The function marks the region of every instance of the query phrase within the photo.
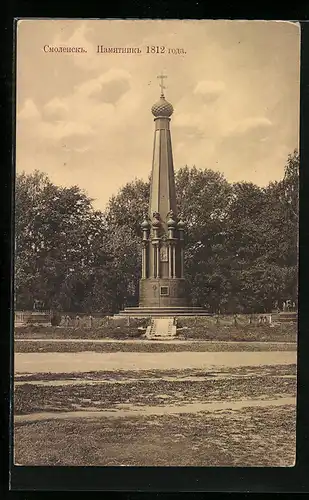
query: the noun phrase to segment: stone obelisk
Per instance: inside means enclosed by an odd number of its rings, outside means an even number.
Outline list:
[[[165,99],[163,81],[164,75],[160,75],[161,83],[161,93],[160,98],[151,108],[155,125],[150,196],[148,217],[141,224],[143,234],[142,245],[142,277],[140,283],[140,295],[139,306],[155,308],[186,307],[184,268],[184,223],[177,215],[177,206],[170,125],[173,106]]]

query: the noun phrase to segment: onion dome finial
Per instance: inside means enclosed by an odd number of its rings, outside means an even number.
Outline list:
[[[157,79],[158,77],[161,81],[160,85],[161,91],[160,99],[153,105],[151,109],[152,113],[155,117],[170,117],[172,114],[174,110],[172,104],[168,102],[165,98],[164,94],[164,90],[165,88],[163,84],[163,79],[168,77],[167,76],[162,74],[157,77]]]
[[[174,213],[173,210],[170,210],[167,215],[167,223],[168,227],[172,228],[177,226],[176,218]]]
[[[172,115],[174,110],[172,104],[167,101],[164,96],[161,96],[159,100],[153,105],[151,109],[152,113],[155,117],[169,117]]]
[[[175,228],[177,224],[177,223],[175,219],[175,215],[173,211],[174,210],[170,210],[167,215],[168,220],[167,221],[167,226],[170,228]]]
[[[141,225],[142,229],[145,229],[146,230],[150,228],[150,226],[149,221],[145,218]]]
[[[177,226],[178,226],[178,229],[183,229],[185,228],[185,224],[182,219],[180,219]]]
[[[175,228],[176,226],[176,221],[171,218],[169,219],[168,219],[167,223],[168,227]]]

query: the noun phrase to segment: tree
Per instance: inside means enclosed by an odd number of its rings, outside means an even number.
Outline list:
[[[109,258],[105,266],[100,266],[87,282],[87,293],[82,304],[82,309],[114,313],[129,305],[136,305],[138,300],[138,290],[140,275],[141,263],[140,240],[130,229],[123,226],[110,226],[108,230],[109,237],[106,240],[105,248]]]
[[[91,204],[92,200],[76,186],[66,188],[53,185],[45,174],[38,172],[29,175],[23,174],[17,175],[16,182],[16,196],[15,223],[16,245],[15,273],[16,307],[27,309],[31,308],[35,299],[43,300],[47,308],[53,308],[62,307],[68,310],[78,308],[84,296],[88,277],[94,269],[104,264],[107,256],[102,245],[106,235],[106,224],[102,213],[93,209]]]
[[[284,300],[289,297],[296,301],[297,283],[297,256],[295,242],[297,233],[298,153],[294,152],[288,159],[283,180],[263,188],[248,182],[229,184],[222,174],[210,170],[184,167],[178,170],[175,176],[178,208],[186,224],[185,269],[189,296],[193,304],[206,307],[212,311],[263,311],[272,308],[275,302]],[[117,195],[113,197],[108,207],[107,219],[112,221],[116,226],[125,228],[132,227],[135,235],[140,237],[140,224],[147,209],[149,196],[149,182],[135,181],[124,186]]]
[[[283,180],[279,182],[271,183],[265,188],[260,188],[250,183],[240,183],[234,184],[232,202],[229,209],[228,234],[226,241],[228,252],[233,260],[231,267],[231,278],[234,283],[233,288],[233,293],[238,302],[238,308],[245,311],[256,311],[271,310],[276,302],[281,303],[288,298],[297,301],[297,259],[298,197],[298,178],[299,158],[296,151],[288,157]]]
[[[119,190],[118,194],[111,197],[107,206],[106,213],[106,218],[108,225],[115,227],[126,227],[136,235],[139,236],[141,232],[140,226],[146,214],[148,214],[148,208],[150,187],[150,183],[140,180],[136,180],[126,184]]]
[[[226,231],[226,224],[232,191],[230,185],[221,173],[206,169],[190,168],[186,167],[179,169],[176,175],[176,181],[179,209],[186,224],[185,270],[189,295],[193,305],[204,306],[213,310],[218,310],[224,301],[228,285],[227,283],[226,268],[224,264],[226,251],[224,245],[224,235]]]
[[[15,283],[16,307],[24,309],[32,308],[34,299],[44,300],[45,306],[70,311],[97,311],[113,313],[126,306],[137,304],[141,264],[141,223],[148,210],[149,194],[149,181],[136,180],[123,186],[116,195],[112,196],[104,213],[95,210],[89,197],[76,186],[67,188],[54,185],[45,174],[37,171],[32,174],[18,174],[16,181],[16,223]],[[256,312],[270,310],[275,303],[290,299],[297,302],[298,188],[299,154],[295,151],[287,160],[283,179],[264,188],[249,182],[229,183],[222,174],[211,170],[183,167],[175,174],[178,209],[186,224],[185,239],[185,268],[189,298],[194,305],[201,305],[214,312]]]
[[[285,166],[284,177],[280,182],[274,183],[269,185],[269,191],[273,201],[272,204],[273,209],[269,215],[269,222],[273,232],[272,239],[272,245],[277,244],[277,253],[273,248],[271,261],[277,265],[282,269],[283,276],[282,281],[281,296],[279,300],[283,301],[289,299],[297,303],[298,267],[298,237],[299,215],[298,205],[299,203],[299,166],[300,158],[296,149],[292,154],[289,155]]]

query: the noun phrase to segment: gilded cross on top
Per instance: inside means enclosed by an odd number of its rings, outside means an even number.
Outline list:
[[[158,75],[157,78],[159,78],[161,81],[159,85],[161,89],[161,96],[165,97],[164,96],[164,89],[167,87],[165,87],[163,82],[165,77],[166,79],[167,77],[167,76],[161,73],[161,75]]]

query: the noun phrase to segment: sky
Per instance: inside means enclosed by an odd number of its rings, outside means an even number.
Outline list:
[[[229,182],[250,181],[262,186],[282,178],[287,157],[298,146],[299,136],[300,31],[298,23],[283,21],[200,21],[40,20],[21,20],[18,25],[17,34],[16,171],[29,173],[38,170],[45,171],[54,183],[65,186],[79,185],[93,199],[95,208],[104,209],[110,197],[126,183],[138,178],[147,179],[151,171],[154,125],[151,107],[160,97],[158,74],[165,73],[165,95],[174,107],[171,129],[175,170],[185,165],[221,171]],[[140,48],[141,53],[97,53],[97,45],[121,48]],[[85,52],[74,53],[50,52],[46,47],[83,47]],[[165,46],[164,54],[147,54],[146,46]],[[183,49],[181,54],[169,54],[168,49]]]

